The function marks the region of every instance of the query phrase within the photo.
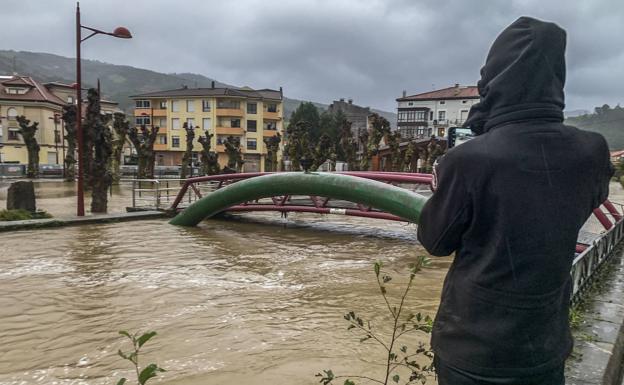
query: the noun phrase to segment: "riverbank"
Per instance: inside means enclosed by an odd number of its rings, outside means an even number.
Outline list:
[[[22,230],[27,230],[56,227],[72,226],[118,222],[163,218],[168,216],[167,212],[157,211],[139,211],[135,212],[117,213],[92,215],[81,217],[55,218],[43,219],[37,219],[14,221],[0,221],[0,232],[4,232]]]
[[[580,310],[582,319],[579,326],[574,330],[575,346],[572,356],[568,361],[566,375],[567,385],[622,385],[624,372],[624,249],[620,244],[613,258],[603,269],[600,279],[584,300]]]

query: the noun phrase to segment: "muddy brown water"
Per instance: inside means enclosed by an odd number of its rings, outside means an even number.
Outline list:
[[[359,334],[347,331],[343,314],[351,309],[371,319],[382,333],[387,332],[389,318],[375,283],[372,262],[382,259],[395,278],[389,294],[396,299],[408,273],[408,265],[425,252],[415,239],[415,227],[402,223],[336,216],[292,215],[282,219],[275,213],[244,215],[243,219],[206,221],[196,228],[173,227],[162,220],[142,221],[0,234],[0,385],[16,384],[88,385],[113,384],[122,376],[132,376],[131,368],[115,354],[118,348],[129,348],[117,330],[155,330],[159,334],[148,343],[142,363],[157,362],[168,371],[153,383],[194,385],[209,384],[316,384],[315,373],[330,367],[338,374],[383,375],[382,351],[373,343],[358,343]],[[417,276],[406,306],[409,311],[435,315],[443,280],[451,258],[441,258]],[[38,206],[57,216],[71,216],[74,207],[73,186],[58,182],[37,183]],[[116,190],[111,201],[111,211],[123,211],[130,198],[129,190]],[[427,340],[426,336],[415,336],[405,341],[408,346]],[[6,184],[0,184],[0,205],[5,206]],[[612,186],[617,196],[623,195],[619,186]]]

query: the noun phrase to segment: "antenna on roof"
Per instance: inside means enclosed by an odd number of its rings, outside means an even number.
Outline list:
[[[215,87],[215,83],[214,79],[211,83],[211,88],[214,89]]]

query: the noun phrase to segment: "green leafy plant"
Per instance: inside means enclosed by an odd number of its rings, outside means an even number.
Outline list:
[[[385,370],[381,378],[376,378],[358,375],[335,375],[331,368],[315,375],[320,378],[320,383],[324,385],[332,384],[334,380],[345,379],[344,385],[356,385],[355,380],[386,385],[394,383],[413,384],[418,383],[425,384],[429,375],[433,373],[433,352],[422,343],[419,343],[417,347],[411,348],[399,342],[405,335],[416,332],[428,334],[432,331],[433,321],[429,316],[404,312],[405,300],[412,286],[416,274],[424,267],[428,266],[429,260],[425,257],[421,256],[411,268],[408,282],[397,305],[392,305],[388,297],[387,285],[393,278],[383,270],[383,262],[375,262],[374,270],[381,295],[391,316],[392,327],[390,336],[385,338],[379,334],[370,321],[365,320],[353,311],[346,313],[343,318],[349,323],[347,330],[358,332],[362,336],[359,340],[361,344],[369,340],[380,345],[385,349]]]
[[[165,369],[161,368],[156,364],[152,363],[141,369],[139,365],[139,357],[141,348],[153,337],[157,335],[156,331],[146,332],[139,336],[138,337],[138,332],[132,335],[126,331],[119,331],[119,334],[128,338],[132,343],[133,351],[123,352],[120,348],[118,351],[118,355],[124,359],[130,361],[134,366],[137,378],[137,383],[140,385],[146,384],[149,379],[156,377],[159,372],[165,372]],[[122,377],[117,383],[117,385],[124,385],[128,379]]]

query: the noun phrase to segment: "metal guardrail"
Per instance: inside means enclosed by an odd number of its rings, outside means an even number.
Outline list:
[[[585,292],[590,288],[592,283],[596,277],[596,272],[608,261],[613,257],[615,247],[621,242],[624,237],[624,221],[620,220],[607,231],[598,238],[585,250],[576,256],[572,264],[571,274],[573,281],[573,286],[572,303],[577,303]]]
[[[186,180],[187,179],[121,179],[119,183],[132,184],[132,208],[137,209],[155,209],[157,210],[169,208],[178,195]],[[217,188],[217,183],[202,183],[196,185],[194,189],[188,191],[183,200],[189,204],[200,198],[200,197],[213,191]]]

